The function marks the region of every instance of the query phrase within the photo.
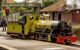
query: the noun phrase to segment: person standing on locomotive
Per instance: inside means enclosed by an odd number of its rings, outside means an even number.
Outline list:
[[[22,24],[22,32],[24,35],[24,25],[26,24],[27,18],[26,20],[27,14],[28,13],[24,13],[22,19],[21,18]]]

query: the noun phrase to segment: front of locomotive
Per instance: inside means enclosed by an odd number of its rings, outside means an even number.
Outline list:
[[[56,30],[57,28],[57,33],[62,36],[72,36],[73,34],[71,28],[72,27],[68,25],[67,22],[63,21],[59,21],[58,25],[57,23],[57,27]]]
[[[72,35],[73,35],[72,31],[71,26],[68,25],[67,22],[63,21],[58,21],[60,22],[56,25],[57,26],[53,28],[52,33],[52,38],[54,39],[55,36],[56,38],[56,42],[59,43],[71,44],[71,42],[75,42],[77,39],[77,37],[73,37]]]

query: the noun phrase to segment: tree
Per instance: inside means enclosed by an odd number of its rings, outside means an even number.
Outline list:
[[[0,12],[1,10],[2,4],[2,0],[0,0]]]
[[[43,1],[43,7],[46,7],[57,2],[57,0],[45,0],[47,1]]]

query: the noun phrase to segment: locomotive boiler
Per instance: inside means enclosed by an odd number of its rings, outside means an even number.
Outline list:
[[[71,44],[71,42],[75,42],[77,39],[77,37],[73,37],[72,35],[73,35],[71,28],[65,21],[60,21],[46,20],[41,20],[39,16],[33,15],[33,17],[27,16],[28,17],[23,17],[16,22],[15,21],[9,22],[8,23],[7,30],[7,34],[11,36],[12,37],[19,37],[17,38],[25,37],[31,39],[41,40],[46,41],[59,43],[66,44]]]

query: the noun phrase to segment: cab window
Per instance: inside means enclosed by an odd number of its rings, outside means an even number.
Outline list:
[[[40,19],[43,20],[44,20],[44,16],[41,16]]]
[[[33,16],[30,16],[30,20],[33,20]]]
[[[24,23],[22,24],[26,24],[27,20],[25,16],[23,17],[19,20],[17,21]]]

